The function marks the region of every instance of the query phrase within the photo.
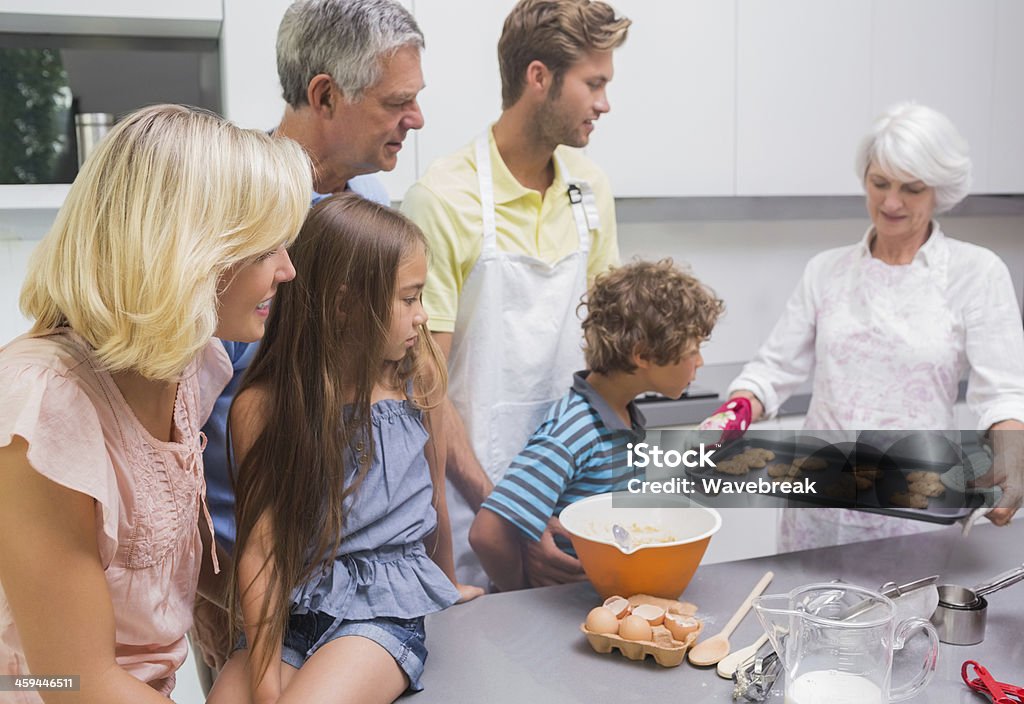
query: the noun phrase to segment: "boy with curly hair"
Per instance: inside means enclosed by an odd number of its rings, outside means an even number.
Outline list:
[[[630,476],[626,460],[627,444],[643,441],[645,420],[633,400],[649,390],[677,399],[691,382],[703,361],[699,350],[723,310],[723,304],[707,286],[674,265],[670,258],[655,262],[637,261],[599,275],[587,295],[587,315],[583,322],[587,370],[576,373],[569,393],[555,404],[483,504],[470,530],[470,542],[495,586],[503,591],[529,586],[523,558],[524,547],[540,539],[546,527],[565,506],[590,495],[623,489]],[[566,555],[565,581],[579,578],[578,560]],[[564,530],[557,524],[554,532],[564,538]]]

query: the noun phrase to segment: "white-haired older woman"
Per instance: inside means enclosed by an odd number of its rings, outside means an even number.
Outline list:
[[[813,391],[805,423],[805,429],[955,429],[953,410],[962,376],[968,372],[967,403],[980,417],[980,430],[1024,429],[1024,332],[1008,269],[998,256],[985,248],[947,237],[933,216],[957,205],[968,193],[971,167],[966,143],[945,116],[923,105],[904,103],[890,108],[875,123],[857,151],[856,170],[864,185],[872,225],[858,244],[825,251],[812,259],[769,338],[729,387],[730,396],[750,399],[752,419],[777,413],[780,404],[814,371]],[[838,509],[785,510],[779,527],[779,549],[792,550],[914,532],[927,525],[908,520]],[[1006,523],[1020,503],[1019,467],[1008,467],[1013,455],[1002,446],[1022,433],[992,433],[997,456],[996,479],[1004,485],[1004,501],[989,516],[996,523]]]

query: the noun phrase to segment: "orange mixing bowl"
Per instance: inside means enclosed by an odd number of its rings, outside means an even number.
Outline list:
[[[570,534],[572,544],[590,581],[603,599],[613,595],[629,596],[642,593],[673,599],[678,598],[688,585],[702,559],[711,538],[721,527],[721,515],[712,508],[692,506],[672,506],[672,499],[666,498],[656,507],[612,506],[616,494],[608,493],[589,497],[569,505],[559,515],[560,520]],[[612,527],[615,523],[629,531],[633,545],[625,551],[613,540]],[[624,499],[615,504],[627,504]]]

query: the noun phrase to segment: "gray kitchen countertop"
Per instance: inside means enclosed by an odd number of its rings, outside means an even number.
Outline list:
[[[410,699],[417,704],[471,702],[549,704],[642,702],[648,704],[731,702],[732,682],[718,677],[713,668],[696,668],[685,662],[676,668],[660,668],[650,657],[642,662],[628,660],[615,651],[603,655],[593,652],[579,628],[589,610],[601,602],[588,582],[486,596],[426,618],[428,657],[424,679],[425,690]],[[1024,519],[1002,529],[983,522],[964,539],[958,525],[929,533],[701,566],[682,597],[699,605],[707,633],[717,633],[767,569],[776,574],[766,593],[782,593],[800,585],[837,578],[874,589],[891,579],[900,583],[937,573],[941,582],[974,585],[1024,561]],[[973,646],[941,645],[934,679],[924,692],[909,701],[919,704],[969,703],[989,701],[970,692],[960,679],[960,666],[967,658],[979,661],[1000,681],[1024,686],[1024,586],[1015,586],[989,597],[987,633],[984,642]],[[740,624],[729,640],[739,648],[755,640],[762,630],[752,612]],[[778,704],[783,701],[781,682],[777,684],[769,701]]]

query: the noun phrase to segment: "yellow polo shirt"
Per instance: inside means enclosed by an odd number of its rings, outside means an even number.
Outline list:
[[[423,230],[428,240],[430,263],[424,295],[424,305],[430,317],[429,328],[437,332],[453,332],[462,289],[481,252],[483,226],[474,141],[454,153],[436,160],[406,194],[400,209]],[[556,164],[554,180],[544,195],[522,186],[509,171],[498,152],[490,129],[488,129],[492,166],[498,248],[502,251],[527,254],[551,264],[579,248],[579,238],[568,198],[566,176]],[[562,146],[555,151],[573,179],[588,181],[594,192],[600,220],[600,229],[592,230],[588,267],[588,281],[619,262],[614,202],[609,184],[603,172],[579,150]]]

